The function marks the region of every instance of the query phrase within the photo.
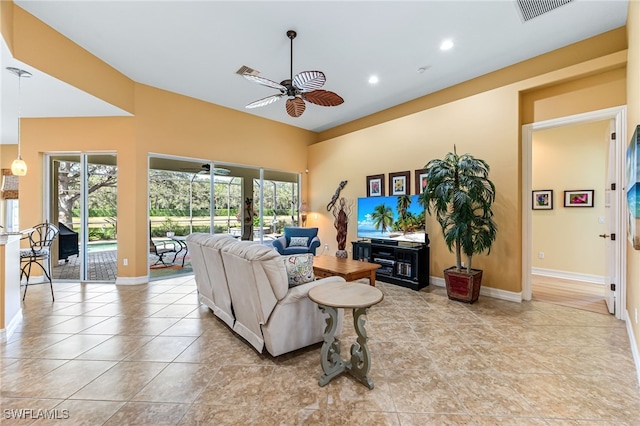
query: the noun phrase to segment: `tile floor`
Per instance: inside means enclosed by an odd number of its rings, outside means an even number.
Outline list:
[[[517,304],[484,297],[471,306],[448,300],[443,288],[431,287],[418,292],[379,282],[386,299],[370,311],[367,322],[375,387],[372,391],[343,374],[321,389],[316,382],[321,373],[318,345],[276,358],[258,354],[198,303],[193,277],[179,277],[146,285],[125,287],[106,284],[55,283],[56,301],[52,304],[48,285],[31,285],[25,302],[23,324],[7,343],[0,344],[1,424],[122,425],[149,425],[172,424],[198,425],[345,424],[394,425],[460,424],[471,425],[640,425],[640,392],[624,323],[610,316],[537,302]],[[343,340],[343,355],[356,336],[347,320]]]

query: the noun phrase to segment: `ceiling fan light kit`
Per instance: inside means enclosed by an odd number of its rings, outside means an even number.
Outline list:
[[[254,101],[245,107],[249,109],[268,105],[284,97],[288,97],[285,107],[288,114],[293,117],[300,117],[306,109],[305,101],[322,106],[337,106],[344,102],[343,98],[333,92],[320,89],[326,81],[325,73],[318,71],[304,71],[293,76],[293,41],[297,35],[296,31],[290,30],[285,33],[291,42],[290,78],[286,79],[279,83],[256,75],[248,74],[242,76],[249,80],[265,86],[279,90],[279,94],[274,95]]]

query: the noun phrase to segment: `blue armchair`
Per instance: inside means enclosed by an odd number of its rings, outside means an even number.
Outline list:
[[[317,235],[318,231],[318,228],[285,227],[283,236],[273,241],[273,245],[278,252],[282,255],[298,254],[303,253],[309,253],[316,254],[316,250],[320,245],[320,241]]]

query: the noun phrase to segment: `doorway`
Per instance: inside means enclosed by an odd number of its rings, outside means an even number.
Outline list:
[[[609,311],[622,320],[625,294],[625,237],[626,233],[624,220],[626,209],[625,199],[622,195],[624,182],[625,125],[625,107],[617,107],[536,123],[523,126],[523,180],[523,263],[522,279],[523,287],[522,298],[530,301],[532,297],[532,274],[541,270],[556,272],[563,269],[557,267],[543,268],[547,253],[541,248],[539,235],[534,234],[534,223],[541,227],[555,219],[557,225],[560,216],[572,223],[578,220],[584,221],[586,242],[567,241],[562,239],[563,230],[556,230],[556,234],[543,243],[552,252],[563,244],[583,248],[587,246],[600,247],[591,263],[604,263],[595,269],[585,269],[578,273],[561,275],[556,278],[580,279],[587,278],[587,281],[601,281],[602,296],[609,301]],[[589,126],[599,122],[603,126],[602,145],[598,147],[602,172],[598,177],[600,183],[590,183],[601,186],[597,188],[585,187],[590,184],[582,180],[561,182],[555,192],[553,209],[544,210],[534,209],[535,200],[533,190],[546,190],[536,185],[552,184],[540,179],[538,183],[534,178],[534,132],[552,132],[557,128],[559,133],[571,126],[582,125]],[[565,197],[570,197],[574,190],[594,191],[594,206],[599,206],[599,213],[587,203],[587,208],[576,207],[569,201],[565,203]],[[609,167],[606,162],[609,152],[605,137],[609,121],[617,139],[612,142],[611,162]],[[575,264],[567,269],[575,271],[581,260],[575,250],[568,254],[565,249],[561,256],[552,255],[552,258],[565,257]],[[607,168],[618,190],[605,190]],[[610,265],[604,265],[605,261],[600,259],[608,259],[605,250],[612,254]],[[597,236],[613,236],[618,238],[605,241]],[[610,206],[609,211],[604,209],[605,204]]]
[[[46,155],[46,165],[47,187],[50,188],[46,206],[50,212],[47,216],[60,230],[54,251],[53,277],[58,280],[72,281],[115,282],[117,275],[117,158],[115,153],[56,153]]]

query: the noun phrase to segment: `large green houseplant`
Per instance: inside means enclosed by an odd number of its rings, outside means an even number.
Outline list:
[[[472,303],[478,299],[482,277],[482,270],[472,269],[472,256],[489,251],[496,237],[497,229],[493,216],[492,205],[495,199],[495,186],[488,177],[490,167],[485,161],[475,158],[469,154],[458,155],[455,146],[453,153],[449,152],[444,158],[431,160],[426,165],[427,184],[421,197],[428,213],[435,216],[441,227],[447,248],[456,254],[456,266],[444,271],[448,295],[452,299]],[[463,253],[466,257],[466,264],[464,270],[462,257]]]

